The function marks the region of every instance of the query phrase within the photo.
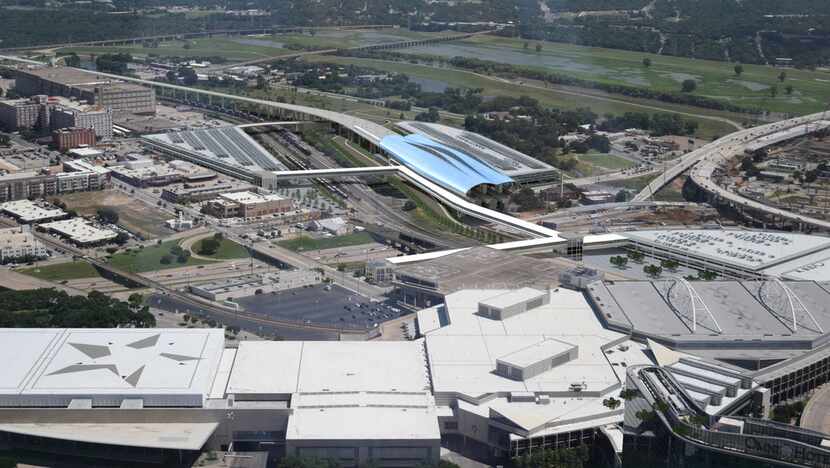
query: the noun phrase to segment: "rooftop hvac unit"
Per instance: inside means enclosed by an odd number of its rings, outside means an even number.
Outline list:
[[[570,386],[570,390],[576,392],[580,392],[587,389],[587,384],[584,382],[575,382],[577,383],[572,383]]]

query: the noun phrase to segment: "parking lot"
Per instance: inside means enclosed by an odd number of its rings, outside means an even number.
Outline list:
[[[336,285],[328,287],[320,285],[252,296],[234,300],[248,312],[280,320],[292,321],[310,324],[327,325],[346,328],[359,329],[373,328],[384,321],[399,317],[401,311],[386,303],[372,303],[369,299]]]

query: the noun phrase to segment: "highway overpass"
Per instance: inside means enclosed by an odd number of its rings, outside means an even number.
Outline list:
[[[744,153],[744,149],[756,140],[781,131],[827,118],[827,113],[823,112],[738,131],[723,137],[681,157],[680,161],[655,179],[635,196],[631,201],[646,201],[671,181],[707,157],[727,155],[731,156]]]
[[[460,40],[478,35],[487,34],[493,31],[486,30],[478,32],[410,40],[389,42],[344,48],[336,48],[305,51],[287,55],[278,55],[255,59],[248,61],[227,64],[215,67],[211,67],[211,70],[223,70],[241,66],[245,66],[265,64],[275,61],[292,59],[304,56],[313,55],[325,55],[344,52],[353,52],[379,50],[396,49],[431,45],[446,42]]]
[[[366,25],[362,26],[316,27],[267,27],[236,29],[213,30],[148,36],[131,37],[115,39],[47,44],[21,47],[0,48],[3,52],[9,52],[76,47],[100,47],[134,45],[150,41],[165,41],[193,39],[203,37],[248,35],[298,33],[309,30],[363,30],[392,29],[394,25]]]
[[[745,154],[747,148],[758,148],[758,142],[766,141],[773,143],[784,141],[778,136],[787,131],[794,136],[802,135],[830,126],[830,121],[826,122],[829,113],[822,112],[739,131],[728,135],[682,157],[680,162],[659,176],[634,197],[633,202],[640,202],[648,200],[656,193],[675,178],[691,168],[691,179],[701,189],[707,193],[712,204],[727,204],[741,211],[746,210],[756,211],[775,218],[789,221],[801,226],[810,226],[824,230],[830,230],[830,222],[806,216],[750,199],[720,186],[711,179],[716,169],[730,159]]]

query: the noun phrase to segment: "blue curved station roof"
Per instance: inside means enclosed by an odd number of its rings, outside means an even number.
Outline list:
[[[473,188],[481,184],[500,185],[513,183],[513,179],[498,171],[491,166],[458,149],[450,147],[419,134],[413,134],[405,136],[394,135],[382,138],[379,145],[398,162],[406,166],[432,181],[458,193],[466,194]]]

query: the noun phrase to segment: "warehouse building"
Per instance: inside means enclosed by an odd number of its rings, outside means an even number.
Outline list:
[[[66,67],[18,69],[16,75],[16,89],[23,95],[42,95],[61,96],[112,109],[113,113],[154,114],[156,103],[155,90],[151,88],[122,82],[105,77],[100,77],[81,71]]]

